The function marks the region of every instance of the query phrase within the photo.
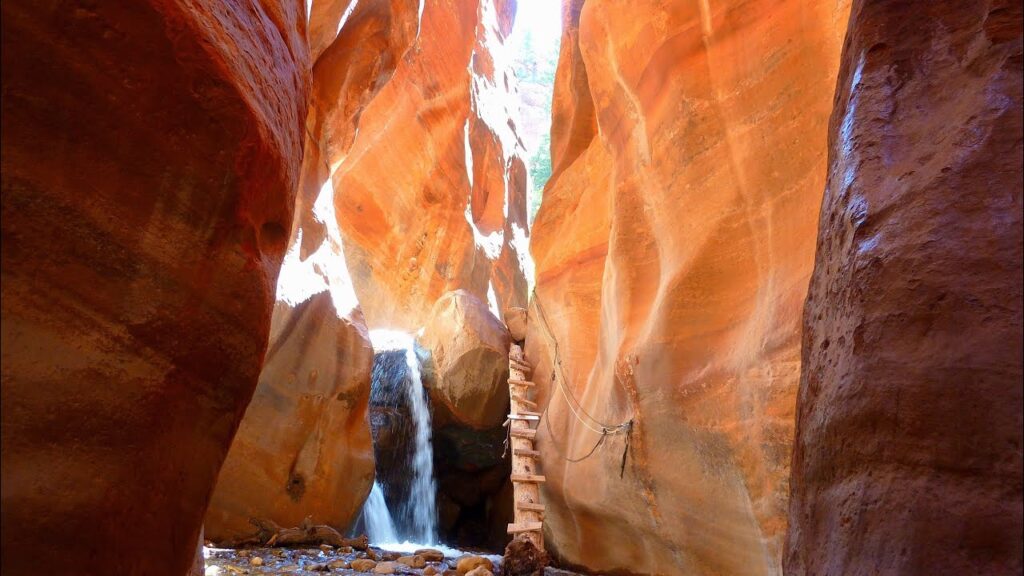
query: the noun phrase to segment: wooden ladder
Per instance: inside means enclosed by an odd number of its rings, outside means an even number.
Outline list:
[[[532,426],[539,421],[541,415],[536,412],[538,405],[527,397],[536,386],[527,377],[532,368],[526,360],[522,347],[514,342],[510,347],[509,364],[510,413],[508,417],[509,435],[512,463],[511,479],[514,491],[514,523],[508,525],[507,532],[514,535],[525,534],[539,550],[544,550],[543,527],[544,507],[540,499],[540,485],[546,479],[537,472],[540,454],[534,447],[536,431]]]

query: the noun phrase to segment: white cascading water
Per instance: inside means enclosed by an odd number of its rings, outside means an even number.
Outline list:
[[[438,544],[436,518],[436,483],[434,478],[432,446],[431,442],[432,430],[431,416],[426,391],[423,385],[413,335],[387,330],[375,330],[370,332],[370,337],[375,353],[388,350],[403,350],[406,363],[406,383],[403,387],[413,427],[413,451],[410,466],[409,499],[401,504],[402,509],[399,518],[407,518],[410,525],[396,525],[386,503],[382,487],[375,482],[363,510],[369,539],[373,544],[398,542],[399,537],[423,544]]]
[[[397,532],[391,514],[387,507],[383,491],[379,483],[375,481],[362,511],[364,521],[368,538],[373,543],[386,543],[398,541]]]
[[[406,388],[409,406],[414,426],[414,450],[412,462],[411,496],[406,505],[413,519],[414,537],[421,542],[432,544],[437,542],[436,511],[436,485],[434,477],[431,437],[432,429],[431,416],[427,399],[427,392],[424,388],[412,338],[410,337],[405,353],[410,384]]]

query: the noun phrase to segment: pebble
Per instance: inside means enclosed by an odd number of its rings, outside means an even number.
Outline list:
[[[264,564],[264,562],[262,558],[258,556],[257,556],[250,559],[250,564],[254,566],[260,566]]]
[[[467,572],[465,576],[493,576],[493,572],[485,567],[481,565]]]
[[[343,560],[336,560],[327,564],[327,567],[331,569],[342,569],[349,568],[349,563]]]
[[[493,569],[493,563],[487,558],[480,556],[469,555],[459,558],[456,567],[456,569],[459,575],[465,575],[471,572],[478,567],[483,567],[489,574]],[[476,576],[485,576],[480,574],[475,575]]]
[[[426,561],[424,557],[420,555],[413,555],[409,556],[401,556],[396,561],[402,564],[411,568],[418,569],[422,568],[426,565]]]
[[[414,554],[418,556],[422,556],[426,561],[431,562],[442,562],[444,559],[444,555],[441,551],[434,549],[421,549],[415,551]]]
[[[423,569],[423,575],[426,576],[434,576],[439,573],[438,572],[438,571],[435,567],[431,566],[428,566]]]
[[[374,573],[379,574],[394,574],[398,568],[399,564],[393,561],[385,561],[377,564],[373,570]]]
[[[360,572],[368,572],[373,571],[377,564],[374,560],[366,559],[357,559],[350,562],[349,568],[355,571]]]

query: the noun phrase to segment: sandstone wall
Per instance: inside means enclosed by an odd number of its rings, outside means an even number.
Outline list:
[[[369,28],[370,12],[382,5],[391,5],[390,19],[371,40],[380,39],[386,57],[354,56],[348,59],[372,68],[365,77],[376,80],[372,91],[364,92],[355,112],[353,100],[316,91],[314,105],[325,119],[323,137],[336,194],[335,202],[353,282],[370,327],[413,330],[424,325],[436,300],[446,292],[463,288],[500,311],[526,302],[526,171],[514,122],[515,103],[510,96],[515,88],[503,42],[511,27],[515,3],[490,0],[426,0],[419,15],[419,1],[357,4],[340,35]],[[338,73],[331,48],[317,61],[317,78]],[[379,48],[363,38],[350,47],[351,54],[374,54]],[[358,116],[358,130],[338,130],[339,118]]]
[[[800,314],[813,261],[815,229],[826,169],[826,131],[849,4],[793,0],[740,2],[576,0],[564,4],[565,31],[555,90],[552,148],[553,171],[530,241],[537,271],[537,305],[531,305],[527,352],[550,405],[538,436],[545,476],[546,539],[561,559],[597,570],[668,574],[775,574],[780,573],[799,362]],[[595,419],[612,424],[635,418],[621,479],[625,435],[612,436],[582,463],[564,460],[584,456],[600,438],[572,415],[562,394],[550,386],[556,341],[570,391]],[[539,316],[542,308],[551,326],[548,335]]]
[[[184,574],[193,561],[203,514],[218,471],[256,382],[266,345],[278,268],[285,251],[302,156],[302,130],[309,81],[304,12],[301,2],[153,2],[61,4],[24,1],[3,2],[2,239],[2,442],[2,571],[6,574]]]
[[[818,237],[818,252],[804,316],[803,354],[786,565],[790,574],[1020,574],[1022,570],[1022,242],[1022,10],[1020,2],[888,2],[856,0],[852,10],[830,129],[830,162]]]

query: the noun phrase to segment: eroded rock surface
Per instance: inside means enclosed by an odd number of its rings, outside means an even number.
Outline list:
[[[786,569],[790,574],[1019,574],[1022,570],[1022,242],[1022,10],[1020,2],[886,2],[854,1],[830,130],[830,166],[820,222],[817,258],[804,316],[804,342]]]
[[[554,556],[599,572],[622,569],[641,574],[775,574],[780,573],[799,361],[801,309],[813,261],[815,228],[826,169],[826,133],[849,4],[793,0],[733,2],[573,0],[565,5],[565,31],[555,89],[552,147],[553,173],[535,222],[531,245],[536,267],[538,300],[550,325],[549,335],[534,304],[530,309],[526,350],[549,412],[538,433],[545,476],[546,540]],[[633,423],[623,470],[626,434],[611,436],[582,463],[565,460],[584,457],[600,439],[598,423],[581,414],[579,421],[550,382],[556,341],[568,390],[600,424]]]
[[[373,354],[365,325],[357,307],[341,318],[326,290],[295,306],[280,301],[275,308],[268,352],[257,388],[223,466],[205,521],[207,538],[215,542],[238,540],[255,532],[249,518],[267,519],[284,526],[296,526],[306,517],[344,532],[367,496],[374,477],[374,460],[367,415]]]
[[[461,0],[423,3],[421,18],[419,0],[403,2],[359,2],[333,44],[317,62],[313,105],[318,111],[312,132],[325,143],[325,157],[337,195],[335,201],[353,281],[370,328],[416,330],[424,325],[436,300],[451,290],[464,289],[498,310],[526,304],[525,250],[527,233],[526,200],[527,174],[515,128],[514,103],[509,97],[515,86],[504,45],[516,5],[504,0]],[[365,78],[373,81],[355,93],[345,88],[366,85]]]
[[[432,376],[429,388],[434,417],[438,425],[451,422],[474,429],[480,429],[498,426],[504,421],[509,406],[508,389],[508,353],[510,341],[508,330],[491,312],[483,301],[466,291],[461,290],[445,294],[437,302],[417,342],[429,352],[430,372]]]
[[[6,574],[185,574],[193,561],[204,511],[229,443],[255,386],[266,347],[278,268],[285,250],[302,155],[302,130],[309,79],[303,8],[299,2],[142,2],[118,3],[3,2],[2,224],[2,442],[2,571]]]

